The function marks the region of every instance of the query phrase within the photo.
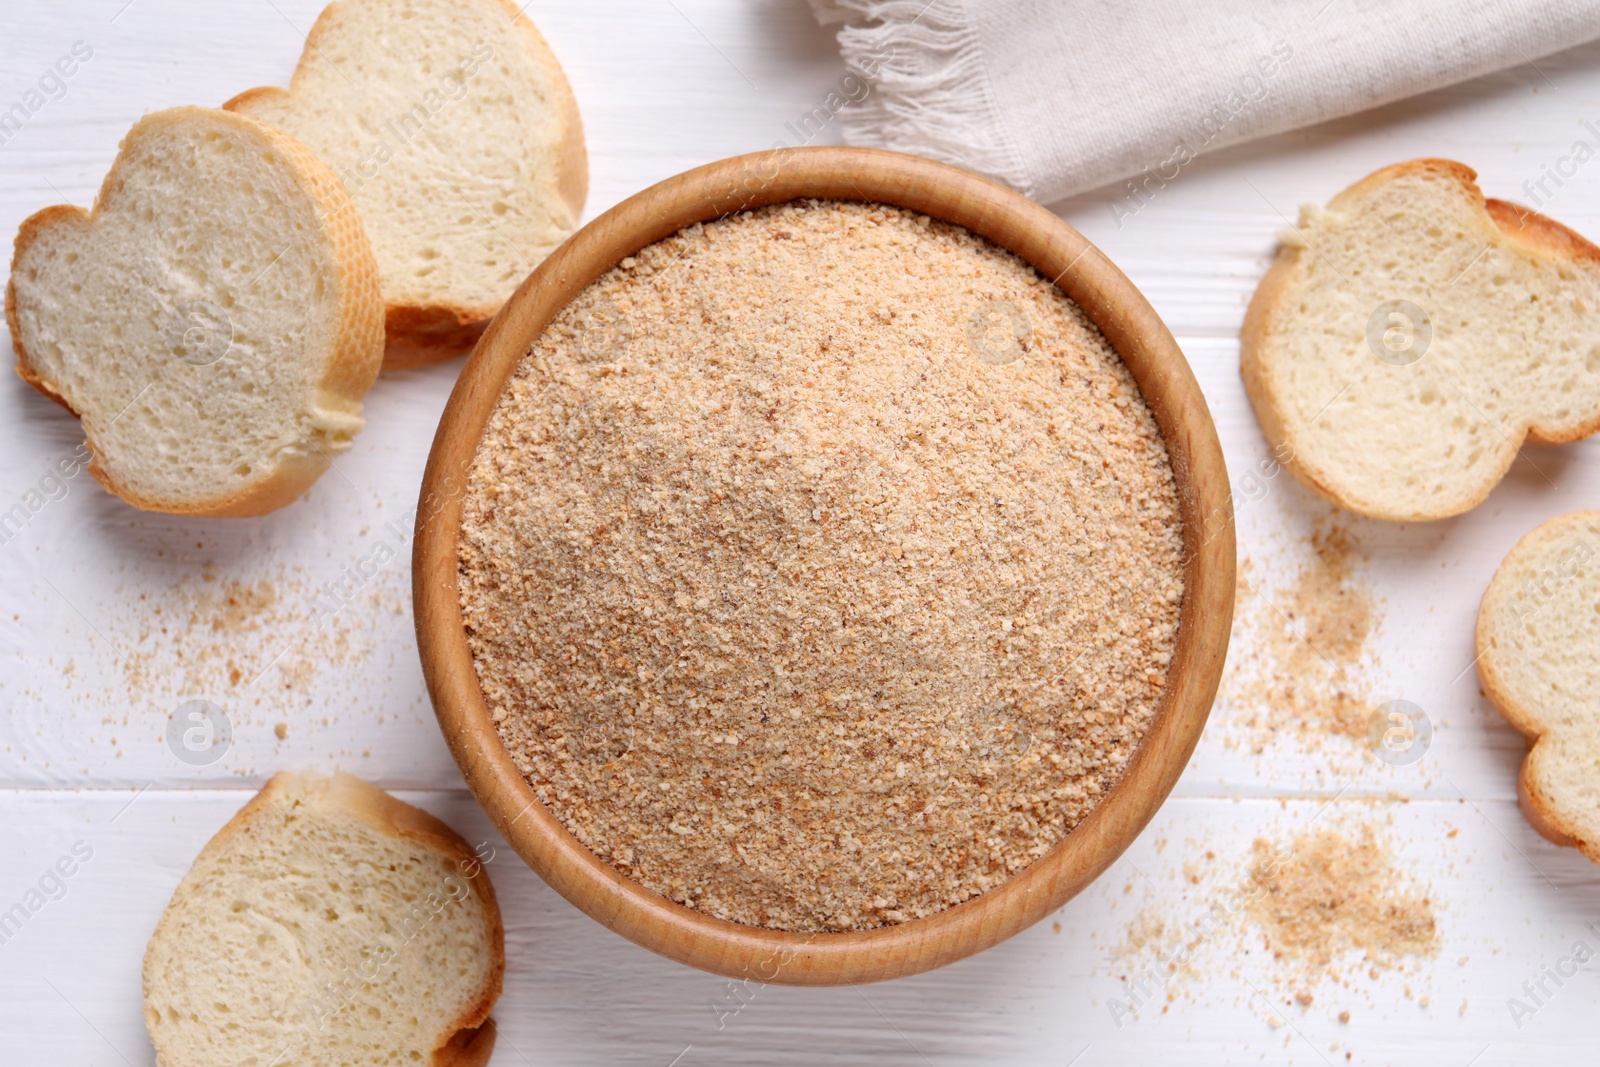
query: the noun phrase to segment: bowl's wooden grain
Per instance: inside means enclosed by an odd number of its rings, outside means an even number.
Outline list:
[[[967,172],[912,156],[866,149],[825,147],[758,152],[697,168],[647,189],[600,216],[567,241],[526,280],[491,323],[464,369],[440,421],[422,486],[414,554],[415,621],[423,669],[442,730],[469,787],[509,843],[544,880],[590,916],[638,944],[697,968],[761,982],[819,985],[882,980],[926,971],[992,946],[1056,910],[1109,866],[1144,827],[1180,776],[1203,728],[1221,675],[1233,611],[1235,569],[1233,518],[1224,461],[1207,405],[1176,342],[1139,291],[1088,241],[1057,217],[1016,193]],[[537,798],[502,746],[485,705],[465,636],[458,592],[457,540],[467,472],[496,401],[521,356],[561,308],[618,260],[694,222],[801,197],[875,201],[909,208],[965,227],[1020,255],[1082,306],[1128,365],[1166,441],[1180,491],[1187,557],[1178,644],[1157,716],[1124,775],[1101,803],[1045,856],[995,889],[934,916],[872,931],[818,934],[777,932],[723,921],[673,903],[616,872],[572,837]]]

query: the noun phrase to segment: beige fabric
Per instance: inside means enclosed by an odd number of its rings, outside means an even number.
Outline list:
[[[1600,4],[1582,0],[1224,0],[1142,4],[1102,0],[811,0],[820,20],[841,25],[839,39],[847,64],[864,84],[849,94],[861,102],[840,111],[846,142],[922,154],[985,173],[1046,204],[1114,181],[1120,184],[1112,209],[1122,223],[1203,152],[1362,110],[1518,64],[1600,37]]]

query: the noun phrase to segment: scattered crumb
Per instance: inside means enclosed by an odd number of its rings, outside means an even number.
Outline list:
[[[351,610],[325,610],[338,570],[254,558],[234,551],[225,537],[217,544],[162,538],[164,520],[155,516],[134,546],[146,549],[106,576],[105,600],[82,604],[107,649],[88,671],[79,662],[45,653],[29,668],[54,674],[54,699],[69,699],[101,713],[101,725],[114,728],[89,739],[108,755],[123,758],[122,744],[131,745],[163,762],[171,757],[165,735],[171,715],[189,701],[204,700],[219,706],[236,736],[266,737],[275,724],[318,705],[359,708],[360,695],[371,690],[363,675],[379,651],[396,654],[390,643],[372,629],[375,614],[403,616],[410,607],[404,567],[362,576],[360,587],[342,586],[337,603]],[[239,776],[275,771],[233,756],[217,771]],[[227,565],[211,561],[212,552],[229,561]]]
[[[1362,826],[1350,837],[1334,829],[1311,829],[1296,835],[1288,849],[1257,838],[1246,887],[1253,889],[1246,911],[1274,957],[1290,968],[1292,980],[1305,990],[1324,979],[1341,979],[1341,965],[1352,957],[1376,980],[1383,971],[1397,968],[1406,957],[1431,957],[1437,953],[1438,942],[1434,910],[1426,889],[1415,886],[1396,867],[1388,847],[1370,826]]]
[[[176,701],[183,696],[201,696],[227,703],[233,695],[250,690],[286,689],[304,691],[321,669],[354,663],[366,650],[339,619],[319,627],[312,604],[316,591],[309,580],[287,575],[253,580],[222,579],[208,566],[197,581],[185,578],[160,596],[143,596],[138,605],[141,618],[139,638],[130,644],[122,665],[129,684],[148,699]]]
[[[1378,621],[1375,597],[1361,573],[1366,560],[1349,526],[1335,512],[1315,526],[1293,582],[1285,589],[1269,589],[1254,576],[1254,566],[1246,559],[1239,568],[1238,617],[1221,700],[1248,731],[1250,750],[1260,754],[1272,740],[1287,734],[1312,747],[1331,737],[1363,742],[1374,705],[1367,673],[1368,643]]]
[[[288,724],[285,722],[278,722],[274,727],[274,734],[280,740],[286,739],[288,732]]]

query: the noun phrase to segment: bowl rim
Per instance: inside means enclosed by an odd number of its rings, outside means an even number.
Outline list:
[[[441,417],[421,485],[413,557],[414,613],[423,672],[442,732],[469,788],[507,842],[550,886],[595,920],[640,945],[695,968],[759,983],[826,985],[878,981],[927,971],[996,945],[1059,908],[1114,862],[1147,824],[1180,777],[1204,727],[1221,676],[1234,604],[1235,552],[1232,507],[1223,455],[1205,399],[1177,343],[1143,295],[1096,247],[1062,219],[1016,192],[953,166],[885,150],[826,146],[776,149],[733,157],[683,172],[622,201],[579,230],[535,269],[496,315],[467,360]],[[873,202],[906,208],[957,224],[1017,254],[1079,304],[1129,367],[1165,441],[1179,491],[1184,541],[1184,591],[1177,644],[1155,716],[1120,778],[1082,821],[1035,862],[979,896],[930,916],[868,931],[813,933],[777,931],[722,920],[671,901],[613,869],[577,840],[539,800],[498,738],[472,662],[459,597],[458,535],[471,462],[503,388],[533,341],[572,298],[623,258],[687,226],[774,203],[809,198]]]

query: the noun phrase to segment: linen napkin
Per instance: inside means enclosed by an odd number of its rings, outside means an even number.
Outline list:
[[[1577,0],[1160,0],[810,0],[820,22],[842,24],[837,40],[857,85],[839,114],[846,143],[917,153],[984,173],[1046,204],[1115,181],[1119,225],[1202,152],[1348,114],[1518,64],[1600,37],[1600,1]]]

